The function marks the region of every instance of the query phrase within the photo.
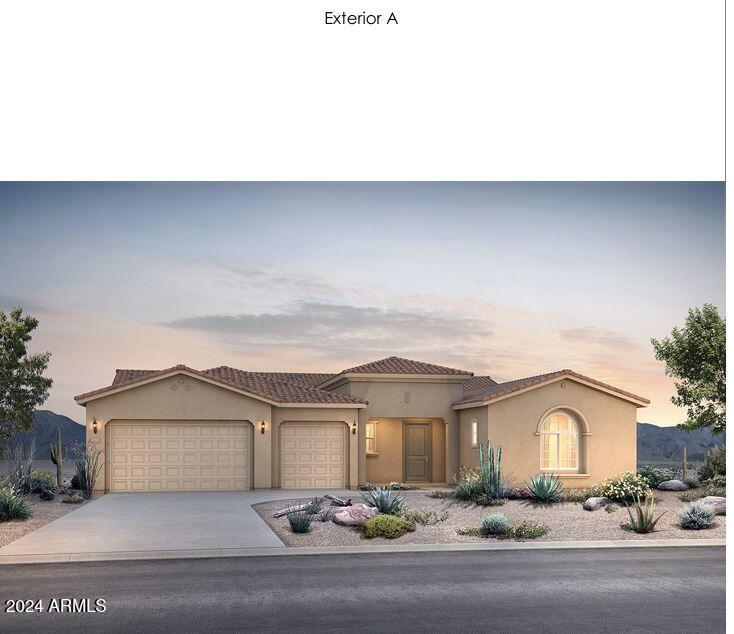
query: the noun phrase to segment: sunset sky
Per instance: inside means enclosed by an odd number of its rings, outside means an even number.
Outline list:
[[[684,321],[688,308],[710,302],[724,310],[724,183],[663,183],[116,183],[0,184],[0,311],[19,305],[41,320],[31,349],[52,351],[49,373],[55,383],[45,407],[83,421],[83,409],[73,402],[73,395],[110,384],[115,368],[161,368],[182,363],[201,369],[224,364],[251,370],[335,371],[393,354],[492,375],[498,382],[567,367],[652,399],[650,407],[639,411],[638,420],[663,425],[681,423],[682,413],[669,403],[674,387],[653,355],[649,339],[662,337]]]

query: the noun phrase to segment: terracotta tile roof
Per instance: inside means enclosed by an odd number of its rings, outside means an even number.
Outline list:
[[[484,388],[492,386],[498,383],[492,379],[491,376],[475,376],[463,383],[463,388],[465,393]]]
[[[251,374],[259,375],[267,379],[270,379],[306,385],[314,388],[337,375],[330,373],[309,373],[287,372],[252,372]]]
[[[443,375],[462,375],[473,376],[473,373],[466,371],[393,356],[387,358],[365,364],[344,370],[340,374],[390,374]]]
[[[573,377],[617,393],[621,395],[645,403],[651,403],[648,399],[580,374],[568,369],[548,373],[495,384],[475,390],[453,405],[464,405],[472,403],[482,404],[518,391],[541,384],[561,376]]]
[[[278,403],[337,404],[366,404],[366,402],[323,390],[301,383],[282,380],[263,376],[267,373],[252,373],[224,366],[203,371],[196,370],[184,365],[178,365],[162,370],[117,370],[112,385],[76,396],[77,401],[113,390],[132,385],[157,376],[162,376],[177,370],[184,370],[192,374],[213,380],[228,386],[236,388]]]

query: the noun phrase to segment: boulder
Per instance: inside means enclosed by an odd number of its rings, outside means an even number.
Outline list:
[[[657,489],[665,491],[685,491],[689,489],[689,486],[680,480],[675,479],[673,480],[669,480],[659,483]]]
[[[588,511],[594,511],[606,505],[609,500],[605,497],[591,497],[586,500],[583,504],[583,508]]]
[[[699,502],[706,505],[711,507],[714,511],[716,515],[726,515],[726,498],[718,496],[707,496],[700,499]]]
[[[39,498],[42,500],[49,501],[53,500],[55,496],[53,492],[47,489],[42,489],[39,493]]]
[[[360,525],[377,514],[377,509],[364,504],[358,504],[343,508],[340,512],[334,515],[332,519],[335,523],[348,526],[355,526]]]

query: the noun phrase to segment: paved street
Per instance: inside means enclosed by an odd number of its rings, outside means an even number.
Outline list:
[[[501,551],[266,557],[21,565],[0,567],[0,599],[31,599],[74,598],[106,599],[107,612],[95,614],[1,614],[0,631],[52,631],[64,629],[134,631],[146,629],[187,631],[248,630],[285,631],[323,630],[460,631],[493,630],[510,631],[681,632],[685,631],[724,632],[725,564],[723,547],[586,550]]]

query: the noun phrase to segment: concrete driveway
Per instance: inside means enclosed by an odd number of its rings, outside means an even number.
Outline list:
[[[283,547],[285,546],[253,509],[252,505],[262,501],[300,499],[323,494],[323,491],[267,490],[269,491],[231,492],[107,494],[15,541],[0,549],[0,555],[22,555],[161,551],[256,548],[263,547]],[[355,491],[330,491],[335,494],[354,497]]]

